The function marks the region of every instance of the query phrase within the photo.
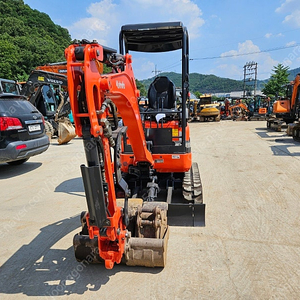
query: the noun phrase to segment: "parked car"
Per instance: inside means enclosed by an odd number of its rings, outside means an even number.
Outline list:
[[[44,119],[41,113],[24,97],[19,95],[3,93],[0,93],[0,164],[5,162],[12,165],[18,165],[24,163],[32,156],[42,153],[48,149],[50,143],[49,138],[45,133]]]

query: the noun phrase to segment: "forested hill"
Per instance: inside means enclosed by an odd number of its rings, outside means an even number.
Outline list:
[[[243,91],[243,81],[241,81],[225,78],[221,78],[214,75],[205,75],[196,73],[192,73],[189,75],[190,91],[194,92],[198,91],[202,93],[228,93],[232,91]],[[173,72],[163,73],[159,74],[161,76],[166,76],[172,80],[176,87],[181,87],[181,75]],[[153,78],[141,81],[147,88],[153,80]]]
[[[289,75],[288,79],[292,81],[293,80],[295,79],[296,75],[300,73],[300,67],[295,69],[289,70],[288,69]]]
[[[233,91],[243,91],[244,85],[243,80],[237,80],[226,78],[218,77],[214,75],[205,75],[197,73],[192,73],[189,75],[190,91],[195,92],[197,91],[201,93],[229,93]],[[166,73],[160,73],[159,76],[166,76],[172,80],[176,87],[181,87],[181,74],[176,73],[172,72]],[[288,70],[289,75],[288,80],[294,80],[296,75],[300,72],[300,68]],[[149,86],[155,77],[144,80],[140,80],[145,86],[147,90]],[[264,85],[268,80],[268,79],[264,80],[257,80],[257,88],[262,89]]]
[[[25,80],[31,70],[37,66],[52,62],[56,62],[65,60],[64,55],[64,50],[71,42],[71,38],[68,30],[58,25],[54,24],[47,14],[32,9],[21,0],[0,0],[0,78],[4,78],[18,80]]]

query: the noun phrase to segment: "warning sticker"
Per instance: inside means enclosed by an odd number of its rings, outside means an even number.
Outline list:
[[[157,159],[156,158],[155,163],[164,163],[164,159]]]
[[[173,128],[172,131],[172,136],[178,136],[178,128]]]

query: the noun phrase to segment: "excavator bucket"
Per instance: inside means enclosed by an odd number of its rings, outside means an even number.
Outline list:
[[[57,122],[59,122],[58,129],[58,143],[61,144],[66,144],[76,136],[75,129],[75,128],[69,120],[70,119],[64,118],[62,118],[62,119]]]
[[[166,263],[167,247],[169,236],[169,229],[167,223],[167,204],[163,202],[157,202],[145,203],[142,199],[136,198],[128,199],[128,205],[129,221],[128,232],[124,254],[122,259],[122,263],[131,266],[160,267],[164,267]],[[90,263],[104,263],[103,259],[99,256],[98,239],[97,237],[90,239],[88,234],[86,222],[86,212],[82,212],[81,217],[82,231],[74,236],[73,243],[76,259],[79,261],[86,261]],[[124,203],[124,199],[117,199],[117,205],[122,207]]]

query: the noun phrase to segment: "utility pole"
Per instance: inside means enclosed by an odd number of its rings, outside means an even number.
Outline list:
[[[244,83],[243,94],[243,98],[246,98],[247,91],[247,87],[250,87],[250,96],[253,89],[253,97],[257,96],[256,95],[257,81],[257,63],[253,61],[250,62],[247,62],[244,66]]]
[[[155,77],[160,73],[161,73],[161,71],[157,70],[157,65],[155,65],[155,70],[151,72],[153,73],[154,71]]]

